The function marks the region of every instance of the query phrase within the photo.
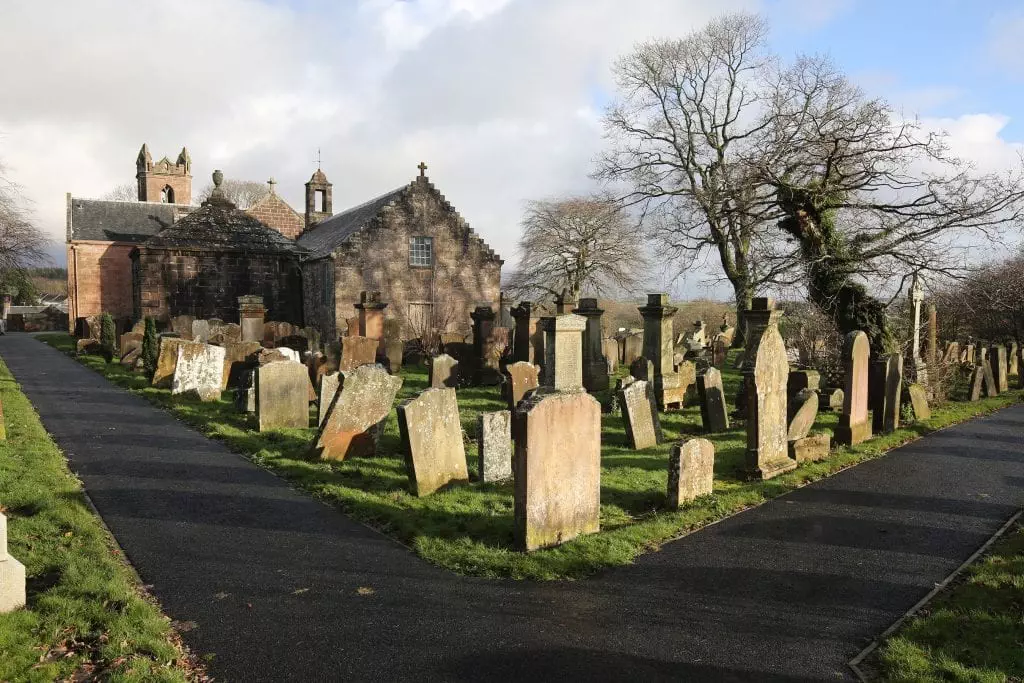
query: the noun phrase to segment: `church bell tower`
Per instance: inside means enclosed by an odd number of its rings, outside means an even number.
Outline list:
[[[191,203],[191,159],[187,149],[183,147],[174,163],[167,156],[154,163],[147,145],[143,144],[136,160],[139,201],[167,203],[187,205]]]
[[[332,185],[319,167],[305,186],[306,190],[305,197],[305,225],[307,230],[315,224],[332,216]]]

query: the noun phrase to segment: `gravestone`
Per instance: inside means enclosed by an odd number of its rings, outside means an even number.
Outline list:
[[[982,394],[984,383],[984,370],[982,366],[976,366],[973,370],[971,375],[969,392],[968,397],[969,401],[974,402],[980,400]]]
[[[242,384],[242,374],[247,370],[257,366],[257,355],[264,349],[259,342],[250,341],[248,342],[228,342],[223,345],[225,352],[221,386],[222,390],[230,388],[239,388]]]
[[[519,402],[523,399],[527,392],[539,386],[539,368],[531,363],[523,361],[519,361],[506,366],[506,372],[508,379],[506,391],[510,410],[514,411]]]
[[[388,304],[381,301],[381,293],[377,291],[362,291],[358,302],[353,306],[358,312],[358,336],[371,339],[377,341],[377,351],[383,353],[384,328],[384,310]]]
[[[429,388],[413,399],[406,400],[397,407],[398,421],[407,473],[413,492],[420,497],[428,495],[453,481],[467,481],[468,475],[463,437],[455,389],[449,388],[436,389]]]
[[[515,444],[514,473],[514,536],[516,547],[526,551],[561,544],[580,535],[599,531],[600,509],[600,403],[586,392],[547,393],[542,390],[532,394],[517,406],[513,427]]]
[[[629,333],[623,340],[623,352],[621,360],[622,364],[628,366],[637,358],[644,354],[643,341],[643,337],[642,333]]]
[[[872,431],[876,434],[888,434],[899,428],[899,418],[901,406],[903,367],[903,358],[901,354],[894,354],[880,360],[881,371],[884,372],[880,383],[883,389],[879,394],[872,412]]]
[[[371,455],[375,452],[378,429],[377,425],[388,416],[402,382],[401,377],[390,375],[381,365],[363,365],[349,372],[341,373],[340,386],[314,441],[313,450],[317,457],[326,460],[341,460],[358,455]]]
[[[545,334],[544,350],[545,354],[541,380],[542,386],[557,391],[575,391],[583,389],[582,347],[582,334],[586,326],[586,318],[570,313],[541,318],[540,325]]]
[[[682,406],[685,399],[685,394],[689,384],[684,384],[674,365],[673,324],[672,319],[678,308],[668,305],[668,295],[663,293],[648,294],[647,305],[638,308],[644,320],[643,347],[643,355],[655,365],[652,381],[658,409],[663,410],[670,406]],[[694,375],[690,383],[696,380]]]
[[[188,342],[185,339],[161,336],[160,340],[157,364],[151,383],[153,387],[169,388],[172,382],[178,357],[178,347]]]
[[[355,335],[344,337],[341,341],[341,356],[339,368],[340,372],[347,372],[355,369],[363,365],[371,365],[375,363],[378,346],[378,340],[373,338]]]
[[[805,389],[810,389],[816,391],[820,390],[820,372],[813,370],[796,370],[789,373],[787,384],[787,393],[789,397],[793,397],[801,391]]]
[[[668,481],[667,501],[669,509],[677,509],[701,496],[710,495],[713,489],[714,446],[711,441],[701,438],[691,438],[674,445],[670,451]]]
[[[246,295],[238,297],[240,325],[240,341],[247,342],[262,342],[264,338],[264,323],[265,311],[263,297],[258,295]]]
[[[125,357],[130,351],[141,348],[144,334],[136,332],[128,332],[121,335],[119,341],[119,348],[120,352],[119,357]]]
[[[990,363],[986,363],[982,362],[981,366],[983,370],[983,384],[986,396],[991,398],[999,395],[998,383],[997,382]]]
[[[318,427],[322,426],[329,412],[332,403],[340,385],[340,372],[334,372],[322,376],[320,384],[318,403]]]
[[[176,395],[194,391],[203,402],[220,400],[224,368],[225,348],[198,342],[188,342],[178,346],[178,353],[174,374],[172,380],[171,394]]]
[[[141,363],[141,347],[137,347],[132,349],[122,356],[120,360],[121,365],[128,368],[134,368],[136,364]]]
[[[430,358],[428,363],[429,367],[428,370],[431,388],[437,388],[454,387],[458,385],[459,375],[459,364],[456,359],[446,354],[443,354]]]
[[[954,342],[947,342],[945,351],[943,355],[943,362],[947,364],[960,362],[960,350],[958,342],[952,341]]]
[[[608,375],[612,375],[616,373],[618,366],[620,357],[618,340],[611,338],[602,339],[602,353],[607,362],[607,366],[606,371]]]
[[[967,344],[964,348],[962,355],[962,362],[973,365],[975,362],[975,344]]]
[[[395,339],[385,341],[385,353],[388,364],[388,370],[393,374],[398,374],[402,367],[404,348],[404,343],[399,339]]]
[[[204,343],[208,343],[211,332],[210,323],[206,320],[200,319],[192,320],[191,333],[191,337],[192,341]]]
[[[747,357],[751,367],[744,367],[744,382],[747,404],[747,433],[746,466],[748,476],[757,479],[768,479],[794,469],[797,464],[787,456],[787,386],[789,369],[785,345],[777,326],[778,314],[770,301],[765,301],[746,313],[747,324],[752,328],[756,325],[761,333],[754,337],[756,345],[748,349]]]
[[[654,367],[652,362],[643,356],[639,356],[629,365],[630,376],[637,380],[648,381],[653,381]]]
[[[1007,376],[1019,376],[1019,368],[1018,364],[1020,355],[1017,342],[1011,342],[1008,347],[1007,352]]]
[[[304,365],[288,360],[270,362],[257,368],[255,375],[255,400],[259,431],[289,428],[305,428],[309,427],[308,374]]]
[[[180,315],[172,318],[170,322],[171,331],[183,339],[191,340],[192,334],[192,328],[194,317],[189,315]]]
[[[607,390],[609,386],[609,380],[608,361],[604,355],[602,341],[601,318],[604,311],[598,307],[597,298],[582,298],[579,303],[579,307],[573,310],[575,314],[583,316],[586,320],[586,326],[582,337],[583,367],[583,384],[587,391],[591,392]]]
[[[486,482],[504,481],[512,477],[511,411],[498,411],[481,413],[478,417],[477,429],[478,447],[478,468],[481,481]]]
[[[474,323],[472,327],[473,335],[473,383],[478,386],[491,386],[499,383],[501,377],[499,367],[500,354],[499,345],[494,332],[496,314],[490,306],[478,306],[469,314]]]
[[[1009,390],[1008,371],[1006,347],[1002,345],[997,345],[990,348],[989,359],[997,389],[1001,394]]]
[[[702,374],[697,376],[697,386],[700,402],[700,408],[703,428],[706,433],[714,433],[729,430],[729,419],[720,371],[716,368],[710,367]]]
[[[25,567],[7,552],[7,518],[0,512],[0,614],[12,612],[26,605],[26,578]]]
[[[654,400],[652,387],[648,381],[638,380],[621,389],[619,396],[619,401],[622,411],[628,445],[635,450],[651,447],[661,443],[663,438],[659,415]]]
[[[719,335],[712,341],[711,348],[712,353],[711,364],[715,367],[722,368],[725,364],[727,357],[729,346],[721,335]]]
[[[826,388],[818,391],[819,397],[819,411],[841,411],[844,403],[844,390],[836,388]]]
[[[915,420],[920,421],[924,421],[929,419],[931,415],[927,397],[927,389],[922,385],[914,383],[907,385],[906,389]]]
[[[232,343],[238,343],[242,341],[241,328],[238,324],[230,323],[222,323],[215,324],[211,320],[210,329],[210,333],[208,343],[226,345]]]
[[[811,389],[803,389],[791,399],[793,405],[789,410],[791,415],[788,428],[787,441],[792,442],[807,437],[817,417],[818,409],[818,393]]]
[[[544,333],[539,328],[539,308],[530,301],[522,301],[519,305],[511,309],[510,313],[515,322],[512,343],[512,361],[517,362],[525,362],[535,364],[542,363],[544,356]]]
[[[830,452],[831,438],[829,434],[825,433],[817,433],[808,435],[803,438],[789,442],[789,455],[796,463],[801,464],[807,462],[819,461],[827,458]]]
[[[853,445],[862,442],[871,437],[871,424],[868,420],[868,366],[870,358],[870,348],[867,336],[862,330],[848,333],[844,341],[843,356],[845,375],[844,401],[839,423],[835,431],[836,442],[845,445]]]

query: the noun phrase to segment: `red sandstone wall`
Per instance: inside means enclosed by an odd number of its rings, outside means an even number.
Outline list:
[[[276,195],[268,195],[255,206],[245,212],[291,239],[296,239],[304,229],[305,223],[304,218],[295,212],[289,205]]]
[[[135,245],[122,243],[77,241],[67,246],[68,263],[69,324],[73,327],[76,318],[108,312],[115,317],[132,316],[132,279],[130,254]]]

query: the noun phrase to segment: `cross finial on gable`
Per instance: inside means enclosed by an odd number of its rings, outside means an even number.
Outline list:
[[[276,181],[272,176],[267,182],[269,186],[269,190],[270,194],[276,194],[275,190],[276,182]]]
[[[427,165],[423,162],[421,161],[419,165],[416,167],[419,169],[420,173],[420,177],[425,177],[425,172],[427,168]]]

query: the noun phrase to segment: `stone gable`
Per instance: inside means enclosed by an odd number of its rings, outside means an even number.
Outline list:
[[[246,213],[290,239],[297,239],[301,234],[305,226],[305,219],[299,214],[286,202],[276,194],[271,193],[266,195],[250,208],[246,209]]]

